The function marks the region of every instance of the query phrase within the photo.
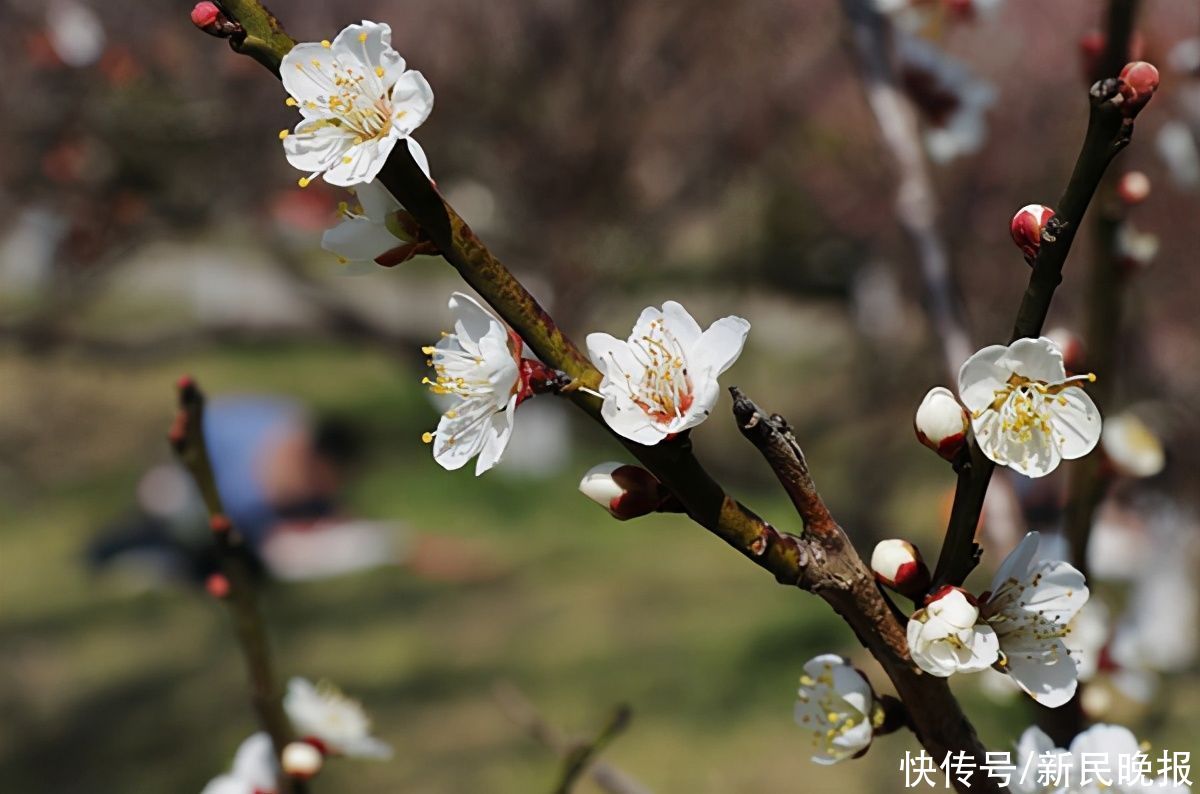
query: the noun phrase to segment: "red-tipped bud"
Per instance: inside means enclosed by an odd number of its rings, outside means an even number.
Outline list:
[[[1011,237],[1029,261],[1036,257],[1041,245],[1042,234],[1046,224],[1055,214],[1054,210],[1046,206],[1038,204],[1030,204],[1023,207],[1014,215],[1010,224]]]
[[[1043,335],[1050,339],[1060,351],[1063,357],[1064,365],[1068,373],[1073,375],[1084,372],[1086,359],[1084,346],[1080,337],[1074,332],[1062,326],[1046,331]]]
[[[1117,186],[1117,194],[1121,201],[1129,207],[1140,203],[1148,197],[1151,191],[1151,183],[1149,177],[1142,171],[1131,171],[1123,174],[1120,179]]]
[[[207,0],[203,0],[194,6],[190,15],[192,23],[201,30],[211,35],[224,38],[243,31],[241,25],[224,15],[216,4]]]
[[[936,591],[928,595],[925,599],[926,606],[952,596],[951,602],[957,602],[959,594],[967,606],[974,608],[977,614],[980,601],[974,595],[960,587],[949,585],[944,585]],[[971,620],[959,620],[954,622],[960,625],[969,625],[975,621]],[[966,610],[960,606],[955,606],[962,616],[968,614]],[[985,593],[982,600],[986,601],[988,594]]]
[[[1133,118],[1150,99],[1158,88],[1159,82],[1159,73],[1156,67],[1146,61],[1135,61],[1126,65],[1122,70],[1119,77],[1119,89],[1123,114],[1129,118]]]
[[[232,525],[228,517],[222,514],[217,514],[210,517],[209,523],[210,529],[214,534],[222,534],[227,533],[231,530]]]
[[[306,741],[295,741],[286,745],[281,754],[280,764],[284,773],[293,779],[307,780],[316,776],[323,767],[324,757],[321,751],[312,744]]]
[[[229,580],[223,573],[215,572],[206,577],[205,588],[208,593],[215,598],[219,599],[223,599],[227,597],[231,590],[231,585]]]
[[[969,423],[969,416],[948,388],[938,386],[932,389],[926,394],[918,408],[914,420],[914,427],[918,440],[947,460],[953,461],[964,447]]]
[[[872,553],[871,566],[877,581],[915,601],[930,586],[930,573],[922,558],[918,549],[908,541],[897,539],[890,539],[879,542]]]
[[[626,520],[656,512],[666,495],[660,482],[649,471],[637,466],[612,462],[596,465],[586,473],[579,484],[580,491],[589,498],[606,509],[619,520]]]
[[[207,30],[211,26],[222,16],[220,10],[214,3],[205,1],[197,3],[191,11],[191,20],[195,26],[203,30]]]

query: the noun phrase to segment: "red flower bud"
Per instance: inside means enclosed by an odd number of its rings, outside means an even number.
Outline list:
[[[907,541],[896,539],[888,539],[877,544],[871,556],[871,566],[877,581],[915,600],[930,586],[930,574],[917,548]]]
[[[211,531],[215,534],[221,534],[229,532],[233,526],[228,517],[222,514],[216,514],[211,517],[209,523]]]
[[[1055,213],[1053,209],[1039,204],[1030,204],[1020,209],[1014,216],[1010,224],[1010,231],[1012,238],[1028,260],[1034,259],[1037,255],[1041,242],[1042,234],[1046,224]]]
[[[1126,65],[1122,70],[1119,77],[1119,90],[1122,103],[1122,113],[1129,118],[1133,118],[1150,99],[1158,88],[1159,82],[1159,73],[1156,67],[1146,61],[1135,61]]]
[[[214,3],[205,1],[196,4],[191,12],[191,20],[195,26],[203,30],[207,30],[211,26],[222,16],[220,10]]]
[[[205,582],[205,587],[208,593],[215,598],[219,599],[223,599],[227,597],[231,590],[231,584],[227,577],[220,573],[215,572],[209,575]]]
[[[626,520],[656,512],[667,496],[659,480],[647,470],[637,466],[612,462],[599,464],[588,471],[581,480],[579,488],[582,493],[606,509],[619,520]]]

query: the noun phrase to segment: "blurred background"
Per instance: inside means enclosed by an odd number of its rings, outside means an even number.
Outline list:
[[[658,792],[896,791],[909,734],[881,738],[861,762],[815,767],[790,713],[802,663],[832,649],[857,659],[882,692],[887,683],[844,626],[818,598],[786,591],[698,527],[675,515],[617,523],[575,490],[581,473],[623,451],[550,397],[524,405],[506,462],[483,478],[439,469],[420,437],[438,417],[422,386],[421,347],[450,325],[445,299],[461,285],[450,266],[430,257],[350,278],[318,244],[343,195],[319,182],[301,191],[275,134],[295,121],[278,84],[257,65],[191,27],[188,3],[2,0],[0,163],[0,779],[11,792],[191,792],[222,770],[254,723],[227,614],[198,584],[207,563],[165,443],[178,375],[189,372],[230,411],[233,438],[255,438],[229,455],[318,501],[315,513],[367,534],[369,551],[324,568],[283,548],[269,561],[264,603],[281,674],[331,680],[364,702],[397,755],[390,763],[331,762],[317,791],[547,792],[559,762],[506,717],[493,692],[510,681],[563,731],[593,733],[618,702],[633,706],[633,723],[604,756]],[[298,40],[321,40],[361,17],[391,23],[394,45],[435,87],[437,107],[418,133],[441,191],[578,341],[591,329],[624,336],[642,306],[680,299],[703,324],[735,312],[754,324],[744,356],[724,379],[793,421],[827,501],[864,554],[882,537],[911,537],[935,558],[954,474],[913,439],[911,414],[929,385],[950,383],[926,314],[913,250],[894,217],[895,174],[866,103],[837,2],[678,3],[440,0],[346,3],[276,0],[272,8]],[[1087,708],[1164,748],[1197,751],[1196,473],[1200,175],[1200,8],[1191,2],[1144,0],[1137,46],[1163,73],[1162,87],[1115,167],[1145,171],[1154,189],[1129,215],[1125,306],[1110,413],[1130,408],[1165,448],[1165,468],[1117,483],[1093,571],[1108,613]],[[1070,172],[1088,115],[1080,39],[1102,23],[1102,2],[1009,0],[1002,4],[892,3],[904,84],[920,105],[945,238],[975,346],[1006,340],[1028,272],[1006,226],[1020,205],[1055,201]],[[799,529],[765,466],[727,418],[727,399],[695,438],[701,457],[733,493],[781,528]],[[1027,701],[977,675],[954,682],[989,747],[1008,750],[1034,715]],[[1079,235],[1049,324],[1078,330],[1093,240]],[[1059,504],[1062,478],[1045,482],[1035,502]]]

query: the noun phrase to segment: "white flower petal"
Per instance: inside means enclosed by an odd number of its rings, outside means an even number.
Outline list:
[[[731,316],[719,319],[701,334],[693,349],[689,364],[693,372],[704,372],[714,379],[728,369],[739,357],[750,329],[750,323],[741,317]]]
[[[1068,702],[1075,694],[1077,687],[1078,672],[1076,663],[1060,639],[1053,642],[1057,647],[1053,650],[1039,648],[1040,654],[1027,654],[1016,648],[1011,654],[1006,647],[1007,671],[1014,681],[1037,702],[1049,708],[1056,708]],[[1051,663],[1045,663],[1048,656],[1055,660]]]
[[[1095,447],[1101,436],[1101,419],[1099,411],[1088,394],[1079,388],[1069,388],[1059,395],[1060,405],[1053,413],[1051,420],[1053,431],[1058,440],[1062,458],[1069,460],[1080,458],[1087,454]]]
[[[1018,582],[1026,577],[1030,566],[1036,555],[1040,540],[1040,533],[1035,531],[1029,531],[1004,560],[993,578],[990,589],[995,594],[1011,579]]]
[[[970,411],[977,412],[986,409],[995,399],[996,392],[1004,388],[1012,372],[1000,364],[1007,351],[1007,347],[1002,345],[991,345],[980,350],[968,358],[960,368],[959,377],[959,396]]]
[[[699,325],[680,303],[673,301],[665,301],[662,307],[661,315],[667,329],[679,342],[686,351],[693,348],[701,338],[702,331]]]
[[[273,790],[276,784],[277,768],[272,741],[266,732],[257,732],[243,741],[236,752],[232,768],[232,773],[234,777],[249,784],[253,788],[265,790]]]
[[[1018,339],[1008,346],[1002,365],[1011,372],[1019,372],[1025,377],[1050,383],[1062,381],[1067,377],[1062,354],[1056,344],[1048,337]]]
[[[432,88],[424,76],[419,71],[409,70],[400,75],[392,90],[392,129],[398,137],[406,137],[423,124],[432,111],[434,99]]]
[[[513,431],[517,400],[515,393],[510,399],[505,410],[493,414],[486,424],[483,432],[484,438],[482,448],[476,460],[475,474],[478,476],[494,467],[500,460]]]
[[[313,173],[323,171],[340,163],[347,154],[354,146],[354,134],[339,127],[320,120],[307,119],[300,122],[293,133],[282,140],[287,161],[294,167],[302,171]]]
[[[431,172],[428,158],[424,150],[415,139],[408,137],[405,140],[411,155],[418,166],[427,177],[432,180]]]
[[[287,92],[299,102],[299,106],[305,110],[305,102],[314,102],[324,107],[323,98],[329,95],[332,84],[332,76],[335,70],[336,58],[331,50],[318,43],[298,43],[282,59],[280,67],[280,75],[283,86]]]
[[[369,262],[373,265],[376,258],[401,243],[386,228],[372,222],[365,217],[347,219],[323,233],[321,245],[323,249],[352,262]]]
[[[389,24],[364,21],[360,24],[352,24],[341,31],[335,38],[329,51],[344,64],[356,64],[368,78],[376,78],[384,85],[389,84],[405,71],[406,65],[404,60],[391,44],[391,30]],[[373,71],[377,65],[385,71],[381,78]]]
[[[401,209],[401,205],[384,185],[376,180],[356,185],[354,189],[354,193],[367,218],[378,224],[384,224],[389,214]]]
[[[328,166],[323,178],[330,184],[347,187],[372,181],[382,169],[391,151],[397,142],[397,138],[390,137],[374,138],[350,146],[336,163]]]

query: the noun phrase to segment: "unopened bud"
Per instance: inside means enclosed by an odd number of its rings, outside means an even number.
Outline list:
[[[243,30],[241,25],[225,16],[216,4],[207,0],[203,0],[195,5],[191,12],[191,21],[199,29],[214,36],[221,37],[227,37]]]
[[[914,426],[918,440],[947,460],[954,460],[963,448],[969,424],[969,418],[966,410],[962,407],[949,389],[940,386],[933,388],[926,394],[917,410],[914,421]]]
[[[619,520],[627,520],[655,512],[664,500],[663,486],[655,476],[641,467],[615,462],[607,462],[595,466],[586,473],[580,482],[579,489],[586,496],[606,509]]]
[[[302,780],[310,779],[318,774],[323,766],[324,758],[320,750],[312,744],[306,741],[295,741],[286,745],[282,751],[280,761],[283,772],[290,777]]]
[[[886,586],[915,600],[930,586],[930,573],[917,548],[909,542],[901,539],[890,539],[878,542],[871,556],[871,566],[877,580]]]
[[[1124,173],[1117,184],[1117,195],[1125,205],[1131,206],[1141,203],[1149,196],[1151,189],[1151,181],[1145,173],[1140,171],[1132,171]]]
[[[1050,339],[1061,352],[1065,368],[1068,374],[1075,374],[1084,372],[1086,356],[1082,341],[1078,334],[1064,327],[1059,326],[1047,331],[1043,335]]]
[[[223,599],[227,597],[231,590],[231,585],[229,579],[223,574],[218,572],[214,572],[207,577],[205,583],[205,590],[213,597],[219,599]]]
[[[1013,217],[1010,224],[1010,231],[1012,238],[1030,262],[1036,257],[1041,245],[1043,231],[1047,222],[1055,215],[1054,210],[1046,206],[1038,204],[1029,204],[1019,210]]]
[[[1159,82],[1159,73],[1156,67],[1146,61],[1135,61],[1126,65],[1122,70],[1119,77],[1119,88],[1122,112],[1128,118],[1133,118],[1150,99],[1158,88]]]
[[[214,534],[223,534],[227,533],[231,530],[232,525],[228,517],[223,514],[218,513],[210,517],[209,523],[210,529]]]

